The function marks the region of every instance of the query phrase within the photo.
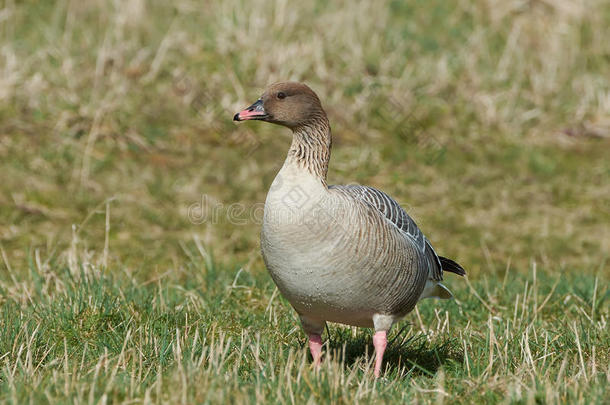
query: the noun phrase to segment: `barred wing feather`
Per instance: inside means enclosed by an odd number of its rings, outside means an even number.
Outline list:
[[[442,274],[441,261],[429,242],[418,227],[415,222],[399,204],[395,200],[385,193],[372,187],[357,185],[333,185],[328,188],[339,190],[351,196],[372,206],[401,231],[403,235],[413,243],[427,259],[430,273],[430,278],[436,281],[442,280]]]

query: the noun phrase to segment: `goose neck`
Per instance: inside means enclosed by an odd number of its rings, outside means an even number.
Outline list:
[[[293,140],[287,156],[287,163],[297,166],[300,169],[305,170],[320,180],[326,187],[326,181],[332,141],[330,126],[325,116],[323,118],[308,124],[293,129]]]

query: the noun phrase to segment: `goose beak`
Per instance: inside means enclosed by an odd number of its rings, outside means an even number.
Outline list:
[[[247,108],[234,115],[233,119],[234,121],[255,120],[263,120],[269,117],[264,108],[262,99],[258,99],[254,104]]]

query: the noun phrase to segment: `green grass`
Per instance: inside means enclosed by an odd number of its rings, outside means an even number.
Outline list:
[[[433,1],[338,2],[152,1],[7,1],[0,6],[0,402],[15,403],[196,403],[253,402],[318,403],[389,402],[607,403],[610,378],[608,255],[610,248],[610,159],[610,7],[607,2]],[[277,293],[259,256],[257,211],[289,145],[287,131],[266,124],[233,125],[232,114],[256,99],[267,83],[287,79],[306,81],[318,92],[330,116],[334,137],[329,183],[365,183],[385,190],[403,204],[442,255],[452,257],[468,268],[468,281],[447,275],[455,301],[425,301],[393,331],[406,327],[388,350],[388,369],[377,382],[370,373],[371,331],[333,325],[323,367],[318,373],[310,369],[305,340],[292,309]],[[215,210],[216,217],[196,215],[201,205]]]
[[[297,326],[297,320],[266,275],[217,266],[206,257],[199,256],[192,245],[193,260],[185,263],[190,275],[189,283],[179,284],[170,276],[143,285],[120,275],[115,278],[103,270],[79,262],[73,267],[50,263],[39,268],[33,262],[26,280],[20,283],[2,283],[3,309],[0,321],[0,350],[4,355],[0,396],[13,403],[125,401],[149,402],[247,402],[262,401],[304,402],[437,401],[543,402],[602,403],[609,398],[606,389],[609,370],[608,289],[595,277],[549,275],[534,268],[530,274],[483,278],[473,285],[454,283],[457,300],[448,302],[428,301],[419,305],[416,314],[410,316],[388,350],[384,377],[375,382],[370,369],[372,346],[370,331],[354,328],[331,326],[324,364],[318,373],[310,367],[304,338]]]

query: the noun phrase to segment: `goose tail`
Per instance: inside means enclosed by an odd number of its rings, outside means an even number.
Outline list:
[[[439,257],[440,261],[442,270],[445,271],[454,273],[463,276],[467,273],[466,272],[463,267],[456,262],[450,259],[440,256]]]

